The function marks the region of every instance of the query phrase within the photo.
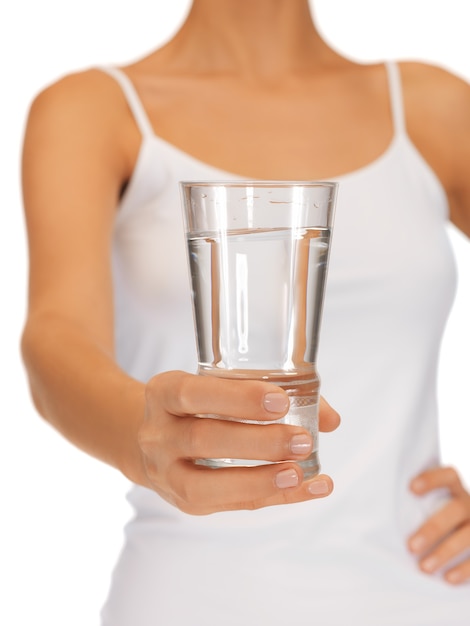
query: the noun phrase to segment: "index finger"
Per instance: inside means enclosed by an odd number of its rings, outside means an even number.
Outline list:
[[[460,479],[459,475],[455,469],[451,467],[438,467],[424,471],[413,479],[410,486],[412,491],[418,495],[427,493],[435,489],[443,488],[447,488],[452,496],[458,496],[465,492],[465,490]]]
[[[167,372],[154,378],[149,384],[149,388],[157,390],[166,410],[172,414],[184,416],[188,415],[217,414],[220,418],[255,420],[274,420],[279,419],[287,413],[289,406],[289,399],[285,391],[270,383],[252,380],[238,380],[189,374],[184,372]],[[147,400],[152,402],[151,393]]]
[[[229,419],[267,421],[279,419],[287,413],[289,406],[288,394],[281,388],[268,382],[251,380],[237,380],[195,375],[177,371],[161,374],[150,381],[147,399],[152,404],[152,389],[159,389],[159,396],[163,401],[167,411],[176,415],[189,415],[214,414]],[[327,432],[334,430],[340,424],[340,416],[324,399],[320,397],[319,430]]]

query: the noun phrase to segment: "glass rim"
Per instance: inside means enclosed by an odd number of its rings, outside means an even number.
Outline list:
[[[211,187],[232,187],[236,188],[251,187],[279,187],[283,188],[296,187],[314,188],[312,187],[339,188],[339,183],[335,181],[313,180],[253,180],[248,179],[244,180],[185,180],[179,181],[180,186],[185,188],[192,187],[200,187],[204,188]]]

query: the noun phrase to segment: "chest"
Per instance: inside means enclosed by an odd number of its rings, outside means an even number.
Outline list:
[[[160,137],[201,161],[245,177],[265,179],[316,179],[327,178],[357,169],[376,158],[386,150],[394,133],[385,71],[382,67],[376,80],[365,79],[362,75],[348,81],[317,78],[261,88],[237,83],[229,79],[219,80],[154,81],[141,87],[141,96],[155,132]]]
[[[442,285],[452,284],[448,277],[453,270],[445,227],[447,209],[444,193],[433,173],[408,140],[400,138],[378,159],[348,175],[338,178],[339,190],[328,280],[329,303],[343,319],[346,311],[368,309],[375,318],[390,317],[390,302],[400,299],[402,312],[412,308],[418,319],[426,316],[426,310],[440,310],[442,302]],[[179,180],[214,180],[232,177],[229,173],[212,168],[157,138],[146,145],[118,218],[115,241],[123,273],[135,297],[152,306],[159,306],[159,302],[172,302],[177,307],[182,295],[186,298],[189,282],[178,185]]]

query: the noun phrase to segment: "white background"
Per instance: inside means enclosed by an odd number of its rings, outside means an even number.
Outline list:
[[[82,0],[76,3],[51,0],[11,0],[0,8],[0,149],[2,184],[0,267],[2,292],[0,354],[1,380],[0,458],[1,502],[0,567],[0,623],[7,625],[89,626],[98,624],[98,612],[106,593],[110,571],[122,541],[122,528],[130,513],[124,498],[128,483],[115,472],[72,448],[36,416],[30,401],[17,347],[25,310],[26,254],[19,188],[19,157],[23,127],[29,102],[38,90],[64,73],[96,64],[129,62],[165,41],[180,23],[188,7],[188,0]],[[412,58],[436,62],[470,79],[470,46],[468,38],[467,0],[317,0],[315,4],[320,25],[328,40],[343,53],[364,61],[386,58]],[[461,274],[461,286],[444,342],[440,388],[443,453],[445,462],[456,464],[470,484],[468,370],[470,302],[470,248],[464,238],[452,232]]]

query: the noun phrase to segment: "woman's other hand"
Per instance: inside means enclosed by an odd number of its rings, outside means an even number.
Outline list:
[[[311,435],[301,427],[279,424],[261,425],[241,423],[230,419],[201,419],[197,414],[216,414],[233,418],[266,421],[278,420],[288,412],[288,398],[283,390],[271,384],[258,381],[238,381],[199,376],[180,372],[168,372],[155,376],[148,384],[146,390],[146,415],[139,433],[139,442],[150,487],[182,511],[193,514],[206,514],[218,511],[241,509],[256,509],[271,505],[299,502],[329,495],[334,487],[331,478],[324,474],[303,482],[303,472],[297,462],[307,458],[311,452],[313,444]],[[213,469],[194,464],[194,460],[199,458],[231,458],[262,459],[273,463],[255,467]],[[339,424],[340,416],[322,399],[320,409],[320,430],[333,431]]]
[[[444,573],[444,579],[453,584],[459,584],[470,580],[470,495],[464,487],[458,474],[452,467],[440,467],[426,471],[415,477],[410,486],[412,492],[419,496],[436,489],[448,488],[451,498],[440,510],[429,518],[410,538],[408,543],[410,551],[419,557],[420,568],[427,573],[433,573],[442,569]]]

